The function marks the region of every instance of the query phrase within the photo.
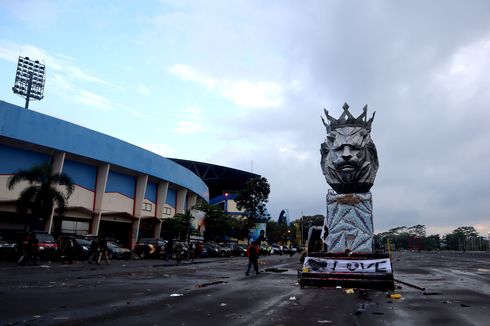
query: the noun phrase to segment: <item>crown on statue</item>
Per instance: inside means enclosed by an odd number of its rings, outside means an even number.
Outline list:
[[[322,120],[327,130],[327,133],[329,133],[333,130],[344,127],[360,127],[371,131],[371,125],[375,115],[375,111],[371,118],[367,121],[367,105],[365,105],[363,109],[363,113],[356,118],[349,111],[349,105],[345,102],[342,108],[344,110],[339,119],[332,118],[326,109],[324,109],[325,114],[330,124],[327,124],[322,116]]]

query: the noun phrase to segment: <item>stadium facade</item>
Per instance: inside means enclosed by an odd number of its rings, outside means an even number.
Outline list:
[[[54,212],[45,226],[45,230],[51,233],[103,234],[113,236],[132,248],[138,237],[159,237],[162,230],[162,219],[173,217],[177,213],[183,213],[200,201],[210,202],[210,191],[215,197],[227,193],[227,189],[238,190],[246,180],[257,175],[234,169],[198,162],[165,158],[136,146],[115,138],[80,126],[8,103],[0,101],[0,229],[23,229],[27,216],[23,216],[16,211],[16,200],[26,183],[19,184],[12,190],[7,189],[7,179],[21,169],[29,169],[34,166],[47,162],[51,163],[55,172],[63,172],[70,176],[75,184],[75,191],[69,199],[63,216],[57,216]]]

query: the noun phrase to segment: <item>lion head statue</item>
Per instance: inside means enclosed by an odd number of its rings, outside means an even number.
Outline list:
[[[346,102],[343,107],[344,111],[339,119],[333,119],[325,109],[325,113],[329,123],[322,119],[327,131],[326,141],[321,144],[321,164],[322,170],[328,184],[339,194],[352,193],[361,193],[368,192],[372,186],[379,166],[376,148],[370,136],[371,126],[375,114],[367,121],[367,105],[363,108],[363,112],[359,117],[355,118],[348,110],[349,107]]]

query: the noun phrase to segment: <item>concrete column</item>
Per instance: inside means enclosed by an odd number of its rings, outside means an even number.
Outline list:
[[[142,175],[137,177],[136,190],[134,201],[133,214],[135,218],[132,225],[132,230],[130,246],[133,249],[138,239],[139,228],[140,224],[142,207],[146,191],[146,188],[148,179],[148,175]]]
[[[99,228],[102,210],[102,205],[104,197],[110,168],[110,164],[105,164],[107,165],[99,166],[97,174],[97,178],[95,194],[93,212],[94,210],[94,216],[92,220],[91,228],[90,233],[93,234],[98,235]]]
[[[159,238],[161,233],[162,224],[163,212],[166,201],[169,183],[164,181],[165,182],[160,182],[158,185],[157,194],[156,215],[157,223],[156,221],[154,232],[154,236],[155,238]]]
[[[187,194],[187,189],[181,189],[177,191],[176,210],[176,214],[183,214],[185,211],[185,201]]]
[[[57,153],[53,156],[51,164],[53,173],[60,173],[62,172],[65,156],[65,152],[60,152],[62,153]],[[54,205],[50,215],[50,216],[45,226],[45,230],[49,233],[53,232],[52,231],[52,228],[54,216],[54,211],[55,209]]]
[[[187,205],[188,207],[186,208],[190,209],[197,204],[197,195],[195,194],[189,194],[187,201]]]

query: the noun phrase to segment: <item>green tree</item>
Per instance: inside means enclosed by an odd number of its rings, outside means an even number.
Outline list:
[[[230,229],[228,234],[229,236],[237,239],[240,240],[248,239],[249,233],[250,231],[247,220],[246,218],[238,217],[230,217],[229,219]]]
[[[473,237],[477,237],[478,233],[473,226],[460,226],[451,232],[451,233],[444,236],[444,240],[446,247],[446,249],[451,250],[466,250],[466,242],[467,238]]]
[[[34,166],[30,170],[22,169],[15,172],[15,174],[9,177],[7,183],[8,190],[14,189],[17,184],[22,181],[26,181],[30,184],[21,191],[16,203],[18,212],[25,215],[29,212],[31,213],[30,217],[26,223],[26,231],[34,227],[43,228],[53,212],[53,208],[56,207],[56,212],[59,216],[63,214],[67,201],[74,190],[74,184],[71,178],[67,174],[61,173],[54,173],[51,164],[46,163]],[[65,187],[66,194],[57,189],[58,184]]]
[[[441,241],[439,233],[434,235],[432,235],[425,237],[424,242],[424,249],[429,250],[435,250],[440,249],[441,245]]]
[[[239,210],[243,210],[246,217],[247,217],[249,226],[253,227],[255,223],[266,222],[265,213],[266,204],[268,201],[268,197],[270,193],[270,185],[265,177],[257,177],[249,180],[245,185],[237,194],[235,201]]]
[[[167,218],[162,221],[162,225],[164,237],[168,239],[178,239],[181,241],[186,241],[191,231],[191,220],[194,218],[190,211],[191,210],[187,210],[183,213],[175,214],[173,218]]]
[[[208,204],[208,203],[203,201],[192,208],[201,211],[205,213],[204,222],[205,220],[205,226],[204,239],[207,241],[214,241],[221,238],[225,235],[229,235],[232,225],[231,220],[232,218],[228,217],[220,207]]]
[[[426,237],[426,227],[427,226],[418,224],[419,225],[412,226],[407,228],[407,233],[411,236],[422,238]]]
[[[287,224],[283,223],[279,223],[275,221],[268,221],[266,226],[267,232],[267,238],[269,242],[274,243],[278,243],[283,242],[287,234],[288,227]]]

